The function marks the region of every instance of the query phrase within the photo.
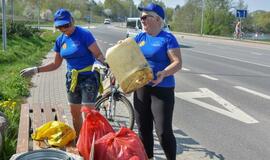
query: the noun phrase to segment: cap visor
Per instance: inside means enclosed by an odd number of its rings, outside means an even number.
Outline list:
[[[58,20],[60,21],[55,21],[54,24],[55,27],[62,26],[71,22],[67,21],[68,20]]]
[[[141,11],[153,11],[147,8],[142,7],[138,7],[138,10]]]

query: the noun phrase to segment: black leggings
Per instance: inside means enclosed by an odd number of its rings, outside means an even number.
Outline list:
[[[176,160],[176,142],[175,137],[173,133],[172,127],[172,123],[174,104],[174,88],[153,87],[149,86],[145,86],[137,90],[134,94],[134,101],[135,115],[137,126],[138,124],[139,135],[144,145],[148,158],[153,158],[153,147],[154,143],[153,134],[153,123],[154,121],[156,131],[158,138],[168,160]]]

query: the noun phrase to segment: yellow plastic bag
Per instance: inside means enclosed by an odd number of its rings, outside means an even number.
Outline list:
[[[70,127],[66,124],[62,122],[58,121],[51,121],[44,124],[35,130],[35,131],[31,136],[33,140],[37,140],[38,141],[43,140],[47,141],[47,142],[50,146],[63,147],[76,138],[76,134],[75,130]]]

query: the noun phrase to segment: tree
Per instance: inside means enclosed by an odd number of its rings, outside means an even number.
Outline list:
[[[81,19],[82,15],[80,11],[78,10],[74,10],[73,15],[75,19]]]
[[[49,9],[46,10],[41,12],[41,17],[43,20],[48,21],[52,20],[52,11]]]
[[[270,21],[269,16],[270,18],[270,12],[262,11],[256,11],[252,13],[251,14],[252,20],[250,21],[254,24],[250,24],[248,25],[253,27],[253,31],[256,32],[270,33]]]
[[[205,19],[204,24],[203,33],[213,35],[222,35],[224,36],[229,35],[233,32],[234,28],[232,26],[234,19],[234,17],[230,11],[231,1],[232,0],[206,0],[205,3],[205,16],[204,14]]]
[[[174,15],[174,9],[172,8],[166,8],[166,15],[167,21],[172,21],[173,13]]]
[[[201,9],[200,4],[201,6],[201,0],[188,0],[184,6],[180,8],[178,6],[175,10],[175,12],[173,16],[173,20],[171,26],[173,30],[184,32],[195,33],[199,33],[200,31],[200,25],[201,13]]]

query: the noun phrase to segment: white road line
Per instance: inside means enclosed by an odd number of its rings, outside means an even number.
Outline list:
[[[191,70],[183,67],[182,68],[181,70],[185,71],[189,71]]]
[[[213,80],[218,80],[218,79],[204,74],[200,74],[200,76]]]
[[[212,56],[219,57],[231,60],[242,62],[256,65],[270,68],[270,66],[268,65],[261,64],[247,61],[234,58],[222,56],[220,55],[215,55],[200,51],[199,51],[192,49],[191,50],[191,51],[196,52],[202,54],[204,54]]]
[[[262,55],[262,53],[255,52],[251,52],[251,54],[258,55]]]
[[[109,42],[104,41],[103,43],[107,44]]]
[[[210,110],[221,114],[240,121],[245,123],[250,124],[258,123],[260,122],[246,113],[236,106],[232,104],[228,101],[223,98],[212,91],[206,88],[199,88],[200,91],[194,92],[175,92],[175,96],[191,103],[195,104],[199,106]],[[206,98],[210,98],[218,103],[220,105],[216,106],[212,105],[205,102],[200,99],[204,99]]]
[[[113,43],[109,43],[110,47],[111,46],[115,45]]]
[[[259,96],[263,98],[268,99],[270,100],[270,96],[266,95],[262,93],[260,93],[256,91],[251,90],[240,86],[233,86],[236,88],[243,91],[253,94],[257,96]]]

